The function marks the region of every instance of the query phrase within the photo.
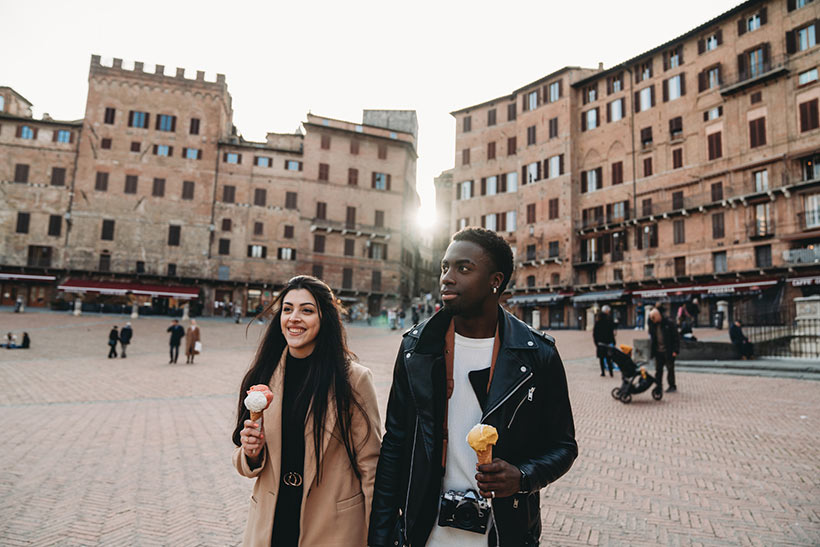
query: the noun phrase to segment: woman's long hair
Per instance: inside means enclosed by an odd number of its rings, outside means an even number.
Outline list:
[[[297,276],[289,280],[280,294],[260,315],[270,317],[270,323],[252,364],[242,381],[238,403],[237,422],[232,439],[235,445],[241,446],[240,433],[244,426],[244,421],[250,417],[250,412],[244,407],[244,397],[252,385],[269,383],[287,345],[281,326],[282,301],[291,290],[304,289],[310,292],[317,304],[320,321],[320,327],[304,386],[297,396],[297,400],[305,398],[312,403],[314,453],[316,454],[317,477],[321,476],[320,452],[325,429],[325,420],[328,409],[329,395],[335,398],[338,428],[356,478],[361,478],[357,463],[357,451],[352,435],[351,426],[352,412],[354,408],[363,414],[370,435],[370,424],[365,411],[353,394],[349,376],[350,365],[356,357],[348,348],[339,308],[331,290],[323,281],[311,276]],[[278,429],[280,424],[273,424]]]

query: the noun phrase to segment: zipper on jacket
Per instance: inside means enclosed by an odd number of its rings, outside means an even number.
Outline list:
[[[511,428],[513,422],[516,416],[518,411],[525,401],[533,401],[533,394],[536,387],[531,387],[528,392],[526,396],[521,400],[514,411],[511,419],[508,424],[507,429]]]
[[[404,542],[407,542],[408,528],[408,522],[407,517],[409,506],[410,491],[412,483],[412,478],[414,463],[414,459],[416,447],[419,418],[417,414],[416,416],[414,430],[414,438],[411,455],[410,470],[408,477],[408,481],[405,505],[403,517],[404,521]]]
[[[529,379],[533,377],[533,373],[531,371],[527,376],[520,381],[504,398],[491,409],[484,414],[482,418],[482,423],[490,415],[496,410],[504,404],[508,399],[512,397],[519,388],[526,383]]]

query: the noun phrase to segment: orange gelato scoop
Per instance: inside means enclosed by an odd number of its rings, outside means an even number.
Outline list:
[[[492,459],[492,449],[498,440],[498,434],[496,428],[492,426],[484,424],[478,424],[469,431],[467,438],[467,442],[476,453],[480,465],[491,463]]]

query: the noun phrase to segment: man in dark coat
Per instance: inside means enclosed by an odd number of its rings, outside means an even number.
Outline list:
[[[608,356],[607,350],[598,344],[615,345],[615,325],[611,318],[611,308],[606,304],[597,315],[595,324],[593,330],[593,340],[596,346],[596,353],[599,359],[601,371],[601,376],[605,376],[605,371],[608,366],[610,378],[613,376],[613,365],[612,361]]]
[[[113,327],[109,334],[108,344],[110,348],[108,358],[116,358],[117,356],[116,348],[119,340],[119,334],[117,326],[113,326]]]
[[[741,322],[739,319],[735,319],[729,330],[729,334],[731,341],[737,352],[743,360],[750,359],[753,357],[753,345],[745,335],[742,330],[741,326]]]
[[[126,359],[126,353],[127,347],[130,343],[133,336],[133,332],[130,321],[128,322],[125,327],[121,330],[119,339],[121,346],[121,357]]]
[[[176,363],[179,355],[179,347],[182,339],[185,335],[185,329],[180,325],[178,319],[173,319],[171,326],[166,329],[166,332],[170,333],[170,338],[169,342],[170,346],[170,357],[169,364]]]
[[[540,490],[568,471],[578,453],[563,363],[551,337],[526,325],[498,305],[513,269],[512,251],[506,241],[491,230],[467,228],[454,235],[441,264],[441,292],[444,308],[405,334],[396,361],[386,417],[386,427],[375,482],[368,540],[369,547],[404,545],[418,547],[430,545],[537,546],[541,532]],[[450,523],[439,510],[444,492],[465,492],[471,489],[491,504],[492,520],[482,535]],[[495,426],[498,434],[491,463],[478,465],[476,455],[466,442],[467,430],[477,423]]]
[[[650,322],[649,328],[650,338],[650,358],[656,358],[656,378],[659,388],[662,389],[664,365],[667,369],[669,386],[667,392],[677,392],[675,378],[674,361],[679,352],[679,339],[677,329],[674,323],[663,315],[663,308],[657,307],[651,311],[649,316]]]

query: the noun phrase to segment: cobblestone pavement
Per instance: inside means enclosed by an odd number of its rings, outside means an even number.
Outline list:
[[[252,483],[236,474],[230,464],[232,430],[239,381],[252,356],[262,328],[258,325],[241,326],[222,320],[200,320],[204,350],[195,365],[168,365],[166,319],[144,318],[133,321],[135,334],[127,359],[107,359],[106,335],[112,324],[123,325],[123,317],[45,313],[14,314],[1,311],[0,332],[28,330],[33,340],[32,350],[0,350],[0,545],[234,545],[241,541]],[[544,545],[820,545],[820,382],[679,372],[678,391],[655,403],[648,394],[637,395],[630,406],[615,401],[608,395],[618,380],[599,377],[588,332],[556,331],[558,347],[565,359],[581,454],[569,473],[545,491],[543,503]],[[374,372],[382,406],[386,399],[400,334],[379,328],[351,327],[351,347]],[[621,331],[618,338],[626,342],[630,331]]]

